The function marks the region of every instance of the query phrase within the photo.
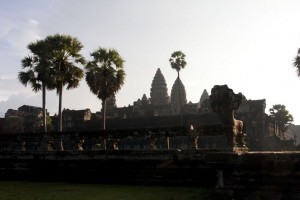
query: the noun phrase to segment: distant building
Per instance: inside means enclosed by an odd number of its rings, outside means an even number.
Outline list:
[[[4,133],[4,132],[5,118],[0,118],[0,134]]]
[[[90,109],[77,110],[63,109],[62,114],[62,119],[63,131],[80,130],[84,130],[85,128],[85,122],[91,120],[92,114],[90,110]],[[57,130],[58,118],[58,116],[56,115],[52,118],[53,124],[53,129],[54,131]]]
[[[5,119],[4,132],[10,133],[19,132],[38,132],[42,131],[43,124],[42,119],[43,111],[42,113],[42,108],[33,106],[25,105],[24,105],[20,107],[19,106],[18,110],[9,109],[6,113],[5,115]]]

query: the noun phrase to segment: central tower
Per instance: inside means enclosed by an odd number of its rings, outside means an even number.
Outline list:
[[[151,104],[154,105],[165,105],[169,103],[169,99],[167,85],[164,77],[162,73],[161,72],[160,68],[158,68],[152,82],[151,87],[150,95],[151,99]]]

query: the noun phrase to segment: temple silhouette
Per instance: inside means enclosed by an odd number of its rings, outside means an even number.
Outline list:
[[[143,129],[160,128],[167,129],[171,127],[186,126],[192,126],[200,130],[205,129],[208,135],[210,130],[207,127],[220,125],[221,123],[217,114],[213,112],[209,100],[209,95],[206,88],[202,93],[198,103],[187,102],[185,86],[178,77],[174,82],[169,96],[168,92],[168,88],[164,77],[160,68],[158,68],[151,83],[150,94],[150,99],[144,94],[131,105],[117,108],[115,96],[107,100],[107,109],[106,114],[107,116],[106,129]],[[265,113],[266,103],[266,99],[250,100],[243,96],[242,102],[235,114],[237,118],[244,122],[243,132],[247,134],[247,141],[249,148],[257,150],[271,150],[275,148],[294,148],[296,143],[295,138],[286,138],[284,134],[279,128],[279,124]],[[9,109],[5,115],[5,119],[2,119],[2,132],[6,133],[27,132],[40,132],[42,125],[42,108],[24,105],[17,110]],[[90,109],[77,110],[63,109],[63,131],[92,131],[102,129],[101,117],[102,118],[101,112],[92,113]],[[57,115],[52,116],[50,132],[57,130]],[[180,102],[182,111],[182,118],[180,118]],[[181,99],[179,101],[179,86]]]

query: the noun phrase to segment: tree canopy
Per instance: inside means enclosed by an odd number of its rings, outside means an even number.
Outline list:
[[[293,122],[293,117],[286,108],[285,105],[277,104],[276,105],[272,105],[274,106],[269,110],[270,112],[270,117],[271,117],[277,121],[281,124],[281,127],[282,131],[286,131],[288,125]]]
[[[51,87],[57,89],[58,93],[61,87],[67,85],[67,89],[70,89],[78,87],[80,81],[84,75],[83,71],[79,66],[85,64],[85,59],[80,53],[83,46],[78,39],[69,35],[63,35],[58,34],[46,37],[45,41],[49,46],[48,52],[51,65]]]
[[[169,60],[171,67],[177,71],[178,72],[186,66],[185,55],[183,52],[179,51],[174,51],[176,52],[173,52],[170,59]]]
[[[299,47],[297,54],[297,55],[294,60],[294,64],[293,62],[294,65],[297,69],[298,76],[300,77],[300,49]]]
[[[123,69],[123,65],[124,61],[116,50],[112,49],[99,48],[99,49],[90,54],[94,59],[86,64],[86,81],[90,88],[91,92],[95,94],[97,97],[103,101],[107,99],[113,95],[118,91],[119,91],[121,87],[124,83],[125,76],[125,72]]]

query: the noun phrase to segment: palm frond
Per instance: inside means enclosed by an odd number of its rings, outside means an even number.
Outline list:
[[[297,55],[294,60],[293,65],[298,69],[296,71],[298,76],[300,77],[300,49],[299,47],[297,54]]]
[[[22,71],[18,73],[18,79],[23,85],[27,86],[27,85],[30,80],[29,74],[25,72]]]
[[[56,88],[58,92],[61,85],[67,85],[67,89],[75,88],[78,87],[80,80],[84,77],[84,71],[75,64],[85,64],[85,60],[83,56],[79,53],[83,46],[77,38],[67,35],[56,34],[46,37],[45,41],[47,44],[49,54],[51,69],[49,72],[51,75],[49,79],[50,82],[48,88]]]
[[[23,69],[28,67],[29,68],[33,67],[34,60],[33,57],[32,57],[28,55],[28,56],[22,59],[21,62],[21,66]]]

